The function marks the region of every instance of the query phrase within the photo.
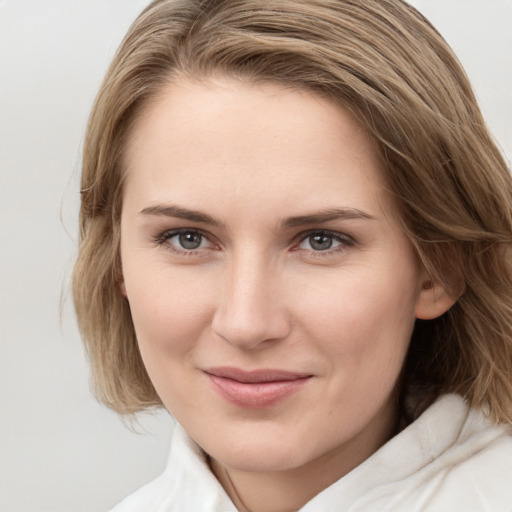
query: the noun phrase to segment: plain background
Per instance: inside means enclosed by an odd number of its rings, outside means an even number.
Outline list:
[[[130,431],[115,414],[99,405],[89,391],[87,364],[76,329],[69,292],[69,278],[75,253],[80,152],[88,111],[113,52],[135,15],[147,4],[147,0],[0,0],[0,512],[99,512],[107,510],[128,493],[156,476],[164,468],[172,423],[167,413],[141,416],[137,434]],[[456,51],[471,78],[490,127],[510,163],[512,152],[512,0],[417,0],[412,2],[433,22]]]

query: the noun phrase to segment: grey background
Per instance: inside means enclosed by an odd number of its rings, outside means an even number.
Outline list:
[[[69,292],[69,278],[75,253],[80,151],[87,115],[101,78],[124,32],[148,0],[0,0],[0,512],[97,512],[107,510],[128,493],[156,476],[165,467],[171,422],[167,413],[141,416],[137,434],[129,430],[115,414],[100,406],[89,392],[87,364],[76,329]],[[510,163],[512,152],[512,30],[512,0],[418,0],[411,2],[429,17],[456,51],[471,77],[486,118]]]

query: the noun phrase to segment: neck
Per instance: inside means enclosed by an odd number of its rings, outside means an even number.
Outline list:
[[[329,478],[334,473],[326,466],[335,461],[326,461],[321,472],[313,472],[308,465],[292,470],[276,472],[247,472],[238,470],[234,468],[228,468],[217,461],[212,459],[211,464],[212,470],[239,512],[291,512],[299,509],[321,491],[329,486],[350,470],[345,470],[339,477]],[[339,473],[340,468],[337,464],[336,473]]]
[[[290,512],[298,510],[319,493],[337,481],[368,458],[394,434],[395,422],[394,415],[387,417],[387,421],[374,423],[362,431],[355,437],[331,451],[301,466],[279,471],[261,472],[245,471],[225,465],[213,458],[210,459],[210,465],[213,472],[234,504],[239,512]]]

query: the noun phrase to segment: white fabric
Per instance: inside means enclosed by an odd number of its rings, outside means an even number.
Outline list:
[[[482,413],[469,410],[460,396],[444,395],[418,419],[355,469],[315,497],[302,508],[299,512],[384,512],[512,512],[512,432],[510,426],[492,424]],[[110,512],[236,512],[236,509],[209,469],[201,450],[191,441],[180,426],[176,425],[171,445],[171,451],[167,468],[161,476],[127,498]]]

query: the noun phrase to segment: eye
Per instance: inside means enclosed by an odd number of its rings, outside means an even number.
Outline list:
[[[190,250],[198,249],[202,246],[204,238],[202,234],[195,232],[185,232],[176,235],[170,240],[175,239],[179,246],[185,249]]]
[[[334,252],[349,246],[353,245],[353,241],[347,236],[340,233],[325,231],[315,231],[307,234],[301,241],[297,248],[303,250],[308,250],[318,252]]]
[[[204,234],[197,230],[189,229],[180,229],[163,233],[157,240],[160,245],[164,244],[168,244],[172,250],[185,253],[208,248],[211,244],[207,237]]]

